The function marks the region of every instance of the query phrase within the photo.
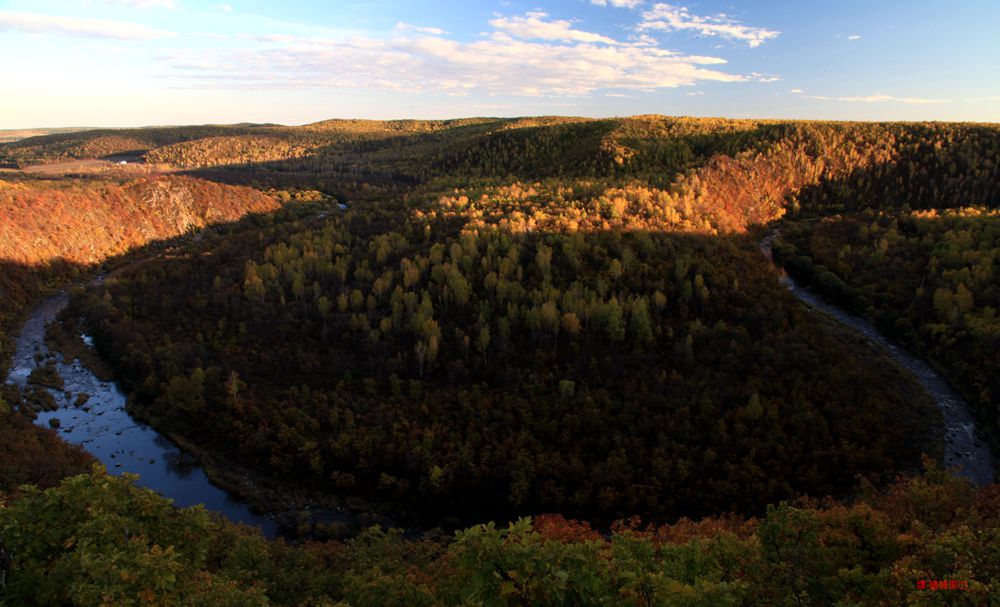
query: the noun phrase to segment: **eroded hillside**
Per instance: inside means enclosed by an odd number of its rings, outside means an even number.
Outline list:
[[[6,180],[0,180],[0,293],[0,370],[5,369],[10,349],[10,335],[23,307],[30,302],[48,285],[58,284],[87,268],[156,240],[176,237],[208,225],[234,221],[248,214],[272,211],[281,206],[274,198],[249,188],[229,186],[182,176],[153,177],[122,183],[115,181],[74,179],[44,180],[15,175]]]
[[[246,214],[272,211],[280,206],[273,198],[249,188],[232,187],[187,177],[172,176],[143,179],[122,184],[110,182],[62,182],[0,181],[0,259],[6,262],[35,266],[56,260],[82,265],[93,264],[155,239],[177,236],[210,224],[235,220]]]

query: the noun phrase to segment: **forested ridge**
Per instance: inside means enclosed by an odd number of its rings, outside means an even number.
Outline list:
[[[263,124],[212,125],[143,128],[135,129],[98,129],[41,135],[8,143],[0,147],[0,161],[27,165],[70,159],[102,157],[125,154],[145,156],[150,162],[171,164],[183,167],[249,163],[294,158],[298,150],[315,150],[325,146],[351,144],[363,141],[385,139],[483,123],[508,123],[514,120],[467,119],[463,120],[429,121],[404,120],[400,121],[330,120],[298,127]]]
[[[0,181],[0,256],[6,261],[27,266],[39,266],[56,259],[82,265],[92,264],[154,240],[187,233],[213,224],[236,219],[249,212],[266,212],[278,209],[278,203],[265,194],[246,188],[236,188],[182,176],[165,176],[139,179],[122,183],[102,180],[67,180],[36,182],[29,180]]]
[[[598,535],[586,524],[544,517],[509,528],[472,527],[450,540],[409,541],[374,530],[346,544],[270,545],[220,523],[176,515],[219,541],[251,542],[255,556],[237,564],[212,550],[183,553],[176,538],[120,544],[137,563],[171,543],[179,550],[134,580],[174,572],[156,588],[176,590],[179,603],[232,604],[457,604],[670,604],[894,604],[927,599],[912,589],[917,577],[971,579],[979,603],[997,581],[995,487],[976,492],[937,470],[890,486],[897,473],[918,473],[922,457],[941,458],[941,416],[913,378],[862,340],[802,306],[784,289],[756,246],[765,225],[782,225],[775,259],[837,301],[869,317],[940,366],[995,436],[997,431],[995,227],[1000,178],[1000,127],[973,124],[792,122],[642,116],[607,120],[551,118],[376,122],[332,121],[304,126],[183,127],[42,137],[0,147],[0,155],[27,163],[130,147],[149,162],[208,181],[247,185],[291,206],[199,237],[165,257],[138,265],[74,296],[64,321],[90,334],[131,398],[131,411],[154,426],[293,485],[394,504],[410,520],[458,525],[554,512],[614,531]],[[139,497],[96,472],[58,490],[86,496],[112,490],[124,504]],[[651,532],[612,523],[636,515],[658,524],[705,516]],[[314,573],[313,585],[284,586],[292,563]],[[13,501],[0,517],[26,526],[25,501]],[[249,188],[207,194],[240,201],[262,195]],[[782,502],[800,495],[835,496],[840,502]],[[29,491],[30,500],[68,499]],[[195,586],[177,586],[182,569]]]
[[[610,516],[761,507],[770,500],[817,486],[832,493],[852,485],[854,473],[901,469],[919,459],[910,440],[931,411],[918,392],[889,365],[877,368],[849,364],[850,350],[825,327],[806,320],[754,254],[731,243],[640,234],[519,239],[494,232],[463,235],[422,221],[408,224],[404,233],[365,234],[362,219],[352,214],[319,230],[297,232],[241,263],[247,244],[234,238],[206,244],[206,252],[115,281],[83,303],[90,333],[136,392],[137,409],[161,424],[218,446],[274,473],[351,490],[389,494],[436,510],[443,495],[453,513],[500,504]],[[857,445],[846,458],[836,451],[845,440]],[[270,239],[266,232],[249,235],[251,242]],[[861,387],[890,384],[894,390]]]

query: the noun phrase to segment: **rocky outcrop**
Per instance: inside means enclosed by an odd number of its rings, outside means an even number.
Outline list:
[[[121,185],[108,182],[0,182],[0,261],[34,267],[57,260],[84,265],[96,263],[154,240],[173,237],[212,224],[234,221],[248,214],[273,211],[280,205],[273,198],[250,188],[229,186],[186,177],[171,176],[142,179]]]

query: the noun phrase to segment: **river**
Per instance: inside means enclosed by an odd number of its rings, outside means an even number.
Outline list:
[[[126,411],[126,397],[113,382],[102,381],[78,361],[66,364],[60,357],[49,352],[45,343],[45,328],[68,303],[68,294],[62,293],[44,301],[35,308],[20,332],[7,381],[24,387],[33,369],[53,359],[64,382],[64,391],[50,390],[60,407],[55,411],[39,413],[35,423],[48,427],[53,419],[58,419],[60,436],[70,443],[80,445],[102,462],[112,474],[131,473],[139,475],[138,485],[149,488],[172,500],[179,508],[201,504],[233,521],[259,527],[267,538],[277,536],[279,526],[270,518],[255,514],[243,503],[212,484],[196,461],[150,427],[133,419]],[[831,317],[841,324],[867,337],[912,374],[934,399],[942,411],[945,425],[945,465],[976,484],[983,485],[993,482],[995,473],[989,446],[977,436],[975,423],[968,405],[943,378],[926,363],[884,337],[868,321],[827,302],[799,284],[779,268],[781,282],[804,304]],[[770,260],[772,239],[778,234],[772,232],[761,241],[761,249]],[[90,396],[86,403],[77,408],[73,403],[81,392]]]
[[[774,228],[760,241],[760,249],[779,273],[781,282],[796,297],[810,308],[831,317],[839,323],[861,334],[880,347],[894,360],[911,373],[933,399],[941,411],[945,428],[945,445],[944,466],[958,470],[958,474],[980,487],[995,482],[995,471],[991,451],[988,443],[977,435],[976,424],[969,405],[951,386],[948,382],[925,361],[910,353],[884,336],[867,320],[828,302],[817,294],[799,284],[782,269],[774,263],[771,249],[774,239],[781,234]]]
[[[126,397],[113,382],[102,381],[77,360],[69,364],[64,363],[61,356],[50,354],[45,343],[45,328],[68,303],[68,294],[62,293],[44,301],[35,308],[19,334],[7,382],[24,387],[33,369],[53,357],[64,384],[64,391],[50,390],[60,408],[54,411],[39,413],[35,423],[48,427],[53,419],[58,419],[60,436],[67,442],[81,446],[94,456],[113,474],[131,473],[140,475],[137,485],[151,489],[172,500],[176,506],[185,507],[204,504],[207,510],[219,513],[233,521],[258,527],[269,538],[277,536],[278,525],[269,518],[255,514],[244,504],[211,483],[203,470],[191,456],[184,453],[173,443],[148,426],[133,419],[125,410]],[[73,405],[77,395],[81,393],[91,396],[80,408]]]

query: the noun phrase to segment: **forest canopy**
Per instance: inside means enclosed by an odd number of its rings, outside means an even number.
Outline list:
[[[829,214],[870,199],[871,208],[923,207],[995,202],[997,129],[967,125],[799,123],[637,117],[632,119],[531,124],[472,122],[359,138],[237,175],[264,180],[288,172],[321,180],[350,172],[373,187],[328,192],[327,210],[202,242],[186,257],[149,265],[93,291],[77,303],[89,329],[135,395],[135,412],[156,423],[275,475],[330,489],[411,502],[423,512],[448,504],[453,513],[557,510],[589,517],[751,511],[796,493],[842,494],[860,473],[880,482],[917,465],[921,451],[938,454],[933,408],[909,378],[890,364],[872,365],[863,348],[820,319],[809,318],[776,281],[747,231],[778,219]],[[345,214],[333,206],[345,200],[352,204]]]

